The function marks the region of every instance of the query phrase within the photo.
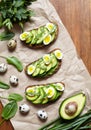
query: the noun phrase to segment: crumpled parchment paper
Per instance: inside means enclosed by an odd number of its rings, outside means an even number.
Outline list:
[[[40,80],[30,79],[32,78],[27,77],[24,71],[20,73],[13,66],[9,65],[8,64],[8,69],[7,73],[4,74],[6,75],[0,75],[0,80],[4,81],[9,84],[9,77],[12,75],[16,75],[19,79],[19,85],[16,87],[12,87],[8,90],[4,90],[0,89],[0,95],[5,96],[6,96],[10,93],[14,92],[19,93],[24,96],[24,92],[26,87],[30,85],[43,84],[55,82],[59,82],[61,81],[65,83],[65,89],[64,93],[61,98],[54,103],[47,105],[39,105],[37,106],[32,104],[25,99],[21,102],[19,104],[25,103],[29,105],[30,106],[30,110],[29,114],[25,116],[21,115],[18,110],[14,118],[11,119],[11,121],[15,130],[36,130],[45,124],[59,116],[58,110],[62,100],[75,93],[81,91],[81,90],[85,92],[87,96],[87,101],[86,106],[84,110],[85,111],[91,108],[91,97],[90,99],[91,93],[91,78],[87,70],[79,56],[78,56],[72,40],[71,39],[67,31],[61,21],[56,11],[49,1],[50,0],[38,0],[32,4],[31,7],[35,12],[36,14],[33,18],[32,16],[31,22],[27,22],[25,25],[24,30],[27,31],[34,28],[45,24],[50,21],[56,22],[57,23],[59,28],[59,32],[57,40],[50,46],[45,48],[39,49],[30,49],[26,47],[20,42],[19,37],[20,33],[21,33],[20,29],[16,26],[14,30],[14,32],[16,32],[15,38],[17,41],[17,47],[15,51],[10,53],[7,48],[7,41],[0,42],[0,55],[8,56],[12,56],[13,55],[19,58],[23,63],[24,67],[29,63],[35,60],[36,60],[45,54],[56,48],[60,48],[62,51],[64,55],[62,62],[62,65],[57,73],[50,77],[46,79]],[[43,122],[39,120],[36,114],[39,109],[43,109],[48,113],[48,117],[47,121]],[[8,102],[7,101],[3,100],[2,101],[3,105],[4,105]],[[6,62],[5,60],[0,58],[0,63],[2,62]]]

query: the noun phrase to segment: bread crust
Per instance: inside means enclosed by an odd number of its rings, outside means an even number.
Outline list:
[[[58,28],[58,24],[55,22],[50,22],[56,25],[57,27],[57,31],[56,31],[54,40],[48,45],[44,45],[43,43],[38,45],[36,44],[28,44],[23,41],[21,41],[24,45],[30,48],[37,49],[49,46],[56,41],[58,35],[59,29]],[[38,29],[39,27],[43,27],[41,26],[40,26],[36,28],[31,30],[30,31]],[[43,26],[44,26],[44,25],[43,24]]]
[[[27,89],[27,88],[34,87],[38,86],[38,87],[42,86],[46,86],[47,85],[59,83],[63,84],[64,88],[65,86],[66,85],[62,82],[53,82],[53,83],[41,84],[34,85],[30,86],[27,86],[25,89],[25,93]]]
[[[58,67],[56,68],[54,73],[50,75],[42,77],[34,77],[30,75],[27,74],[27,67],[33,63],[39,60],[40,58],[32,62],[27,65],[26,64],[25,71],[26,75],[34,79],[34,78],[36,79],[40,79],[44,78],[42,79],[47,78],[51,76],[56,73],[59,69],[62,63],[62,60],[58,60]],[[59,50],[61,49],[58,48],[54,49],[47,54],[49,54],[55,51],[55,50]]]

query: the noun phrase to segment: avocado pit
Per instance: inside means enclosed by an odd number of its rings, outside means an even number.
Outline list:
[[[78,108],[78,104],[75,102],[69,102],[65,107],[65,113],[70,116],[72,116],[76,113]]]

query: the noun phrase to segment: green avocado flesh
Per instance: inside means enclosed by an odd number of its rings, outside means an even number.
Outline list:
[[[54,84],[53,82],[52,84],[44,85],[40,86],[42,85],[35,86],[31,86],[26,88],[25,92],[25,96],[27,100],[28,100],[34,104],[44,104],[55,101],[56,100],[61,96],[64,90],[62,91],[60,91],[56,89],[57,87],[57,83]]]
[[[49,35],[51,36],[51,39],[50,39],[48,44],[45,44],[47,45],[54,41],[56,37],[57,31],[57,26],[58,25],[54,24],[54,30],[53,28],[50,32],[48,29],[46,26],[47,25],[41,26],[40,27],[36,29],[32,29],[31,32],[30,30],[28,36],[25,37],[25,39],[24,41],[21,37],[20,40],[25,42],[23,43],[29,46],[43,45],[46,45],[43,43],[43,42],[45,38]],[[23,31],[22,35],[24,33]]]
[[[79,115],[82,111],[86,103],[86,97],[84,93],[82,92],[80,93],[79,93],[70,97],[65,99],[61,104],[59,110],[59,115],[64,119],[69,120],[73,119]],[[67,106],[69,103],[73,104],[74,102],[78,105],[74,106],[77,107],[76,111],[72,114],[68,114],[66,110],[67,110]],[[69,109],[69,111],[73,111],[71,110]]]
[[[48,54],[50,58],[50,60],[48,64],[46,64],[43,58],[43,57],[34,62],[30,64],[26,67],[26,74],[31,77],[35,77],[40,78],[47,77],[55,73],[59,67],[61,60],[58,60],[54,54],[53,52],[49,54]],[[27,72],[29,71],[28,68],[30,65],[33,65],[35,68],[34,72],[30,74],[30,73]]]

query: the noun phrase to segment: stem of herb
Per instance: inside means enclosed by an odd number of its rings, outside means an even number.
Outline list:
[[[0,97],[1,99],[5,99],[7,100],[9,99],[1,96]]]
[[[0,126],[4,123],[5,119],[2,119],[1,123],[0,121]]]
[[[4,56],[0,56],[2,58],[6,59],[6,57]]]
[[[47,127],[48,127],[57,121],[61,119],[60,118],[59,116],[58,118],[50,122],[38,130],[42,130]]]

